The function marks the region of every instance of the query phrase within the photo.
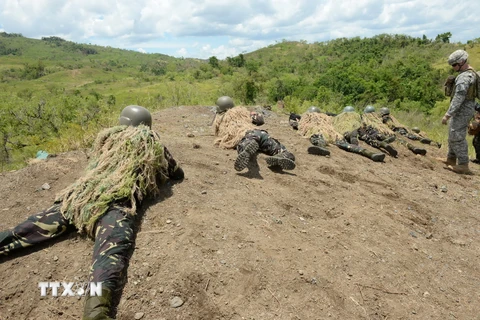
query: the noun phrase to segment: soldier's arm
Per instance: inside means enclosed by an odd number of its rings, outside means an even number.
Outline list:
[[[182,180],[184,177],[184,173],[183,169],[182,169],[166,147],[164,147],[164,156],[167,161],[168,164],[167,169],[167,174],[170,179],[177,180]]]

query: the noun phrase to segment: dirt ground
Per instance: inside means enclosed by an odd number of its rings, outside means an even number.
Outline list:
[[[461,176],[447,170],[433,158],[446,155],[445,147],[426,146],[427,156],[416,156],[401,145],[394,143],[400,155],[396,159],[387,156],[384,163],[375,163],[366,158],[331,147],[331,157],[321,157],[307,154],[309,141],[290,128],[287,116],[268,112],[264,128],[297,156],[297,168],[289,172],[275,172],[267,168],[264,154],[259,154],[248,170],[238,173],[232,168],[237,151],[219,149],[213,145],[211,106],[183,107],[165,109],[154,115],[154,127],[164,138],[165,143],[184,169],[187,178],[181,182],[164,186],[160,199],[145,208],[128,272],[128,280],[118,307],[117,319],[232,319],[480,319],[480,280],[479,167],[472,164],[475,176]],[[44,281],[86,281],[91,260],[93,241],[72,233],[48,244],[0,258],[0,319],[81,319],[84,298],[41,296],[38,283]],[[85,152],[77,151],[34,163],[21,170],[0,174],[0,230],[12,227],[30,215],[49,206],[57,193],[81,175],[87,160]],[[183,300],[182,306],[173,307],[174,298]]]

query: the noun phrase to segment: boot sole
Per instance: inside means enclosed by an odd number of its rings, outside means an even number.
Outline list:
[[[385,156],[386,155],[382,153],[380,154],[375,154],[371,156],[371,160],[373,160],[375,162],[380,162],[384,161]]]
[[[309,154],[315,155],[326,156],[330,155],[330,151],[324,148],[316,146],[310,146],[307,150]]]
[[[251,142],[245,146],[245,150],[244,150],[238,155],[236,161],[235,159],[234,169],[237,171],[241,171],[247,167],[249,162],[252,155],[256,153],[259,147],[257,141],[253,141]]]
[[[388,153],[393,157],[397,157],[398,153],[392,146],[389,145],[385,148]]]
[[[414,154],[419,155],[424,155],[422,156],[426,155],[427,151],[424,149],[417,149],[413,151]]]
[[[284,170],[292,170],[296,167],[295,162],[289,159],[283,158],[272,157],[268,157],[267,156],[266,161],[269,167],[279,167],[283,169]]]

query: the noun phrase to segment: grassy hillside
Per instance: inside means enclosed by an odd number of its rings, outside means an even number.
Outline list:
[[[322,110],[338,112],[346,105],[353,105],[359,112],[369,103],[379,108],[386,105],[410,125],[419,125],[438,140],[444,140],[446,130],[435,121],[448,108],[448,101],[443,95],[442,82],[451,71],[445,61],[449,53],[458,48],[466,48],[470,54],[473,67],[480,64],[480,48],[474,40],[467,45],[399,35],[380,35],[370,38],[337,39],[328,42],[314,43],[284,41],[253,52],[221,60],[214,57],[204,61],[196,59],[181,59],[159,54],[148,54],[87,44],[78,44],[55,37],[45,37],[40,40],[26,38],[18,34],[0,33],[0,155],[1,171],[20,167],[39,150],[45,149],[52,153],[88,146],[98,129],[115,123],[119,112],[125,105],[136,104],[145,106],[153,111],[172,106],[185,105],[212,105],[219,95],[231,95],[238,104],[275,106],[280,99],[285,102],[285,111],[301,113],[312,105],[319,106]]]

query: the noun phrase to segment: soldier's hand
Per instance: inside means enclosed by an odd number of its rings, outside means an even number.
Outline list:
[[[446,114],[445,114],[443,118],[442,119],[442,124],[445,125],[446,125],[451,116],[450,116]]]

